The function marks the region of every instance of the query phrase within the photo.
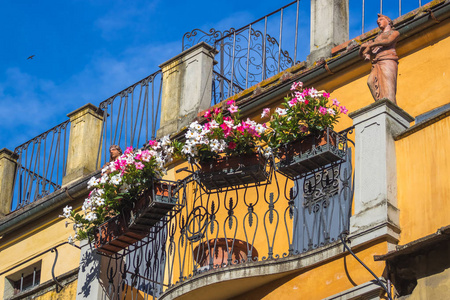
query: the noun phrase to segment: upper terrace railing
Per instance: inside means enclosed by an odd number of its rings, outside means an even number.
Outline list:
[[[219,62],[215,65],[214,70],[216,75],[214,79],[212,104],[217,103],[244,89],[248,88],[294,65],[301,58],[305,58],[309,51],[309,23],[305,23],[305,18],[309,13],[304,10],[300,10],[300,1],[297,0],[239,29],[232,28],[225,31],[219,31],[212,29],[208,32],[196,29],[183,35],[182,49],[184,50],[202,41],[213,46],[219,51],[215,59]],[[300,32],[299,28],[305,29]]]
[[[18,209],[61,188],[61,183],[66,171],[67,153],[69,139],[70,123],[68,120],[47,131],[17,147],[14,152],[18,155],[18,164],[14,184],[14,191],[12,205],[12,209]]]
[[[139,149],[143,144],[156,137],[156,132],[159,127],[160,112],[161,106],[162,78],[162,72],[159,70],[120,92],[100,103],[99,107],[103,112],[103,119],[102,136],[97,155],[97,162],[100,167],[109,160],[109,145],[120,145],[124,151],[126,147],[132,146]]]
[[[162,84],[161,71],[159,70],[102,102],[98,106],[103,112],[103,120],[102,135],[98,149],[93,155],[97,155],[97,164],[99,168],[109,160],[109,145],[118,144],[123,148],[127,146],[139,147],[149,140],[155,138],[159,123]],[[17,171],[15,176],[13,196],[11,210],[16,210],[61,188],[63,178],[66,174],[66,169],[70,127],[70,121],[68,120],[30,140],[16,148],[14,152],[19,155]]]

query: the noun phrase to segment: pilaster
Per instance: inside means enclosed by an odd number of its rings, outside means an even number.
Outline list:
[[[113,299],[114,291],[109,291],[109,281],[107,277],[106,266],[108,266],[108,258],[99,255],[91,246],[87,240],[82,240],[80,243],[81,250],[80,257],[80,264],[78,276],[77,287],[76,300],[93,299]],[[114,282],[115,286],[117,287],[117,282]]]
[[[13,193],[15,176],[16,172],[18,155],[11,151],[5,148],[0,150],[0,216],[3,216],[9,213],[11,208]]]
[[[396,243],[400,232],[399,221],[399,211],[397,205],[397,184],[395,143],[393,137],[408,128],[414,118],[387,99],[383,99],[348,115],[353,119],[355,130],[355,180],[354,213],[350,221],[350,236],[353,246],[373,240],[385,235],[390,242]]]
[[[212,77],[214,58],[216,51],[212,46],[202,42],[186,50],[172,59],[160,65],[163,75],[163,84],[161,110],[161,124],[157,134],[159,137],[176,132],[180,130],[194,119],[199,111],[206,109],[211,106]]]
[[[99,148],[103,121],[102,112],[95,106],[91,104],[87,104],[82,107],[66,115],[70,118],[70,133],[68,153],[66,174],[63,179],[63,186],[90,173],[98,169],[97,162],[97,156]]]
[[[336,46],[347,41],[349,38],[349,4],[348,0],[311,0],[311,29],[310,50],[310,54],[307,59],[308,64],[311,65],[321,58],[326,58],[331,57],[331,49]]]

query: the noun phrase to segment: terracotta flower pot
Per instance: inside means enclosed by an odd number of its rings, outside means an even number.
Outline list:
[[[204,188],[209,191],[214,190],[220,190],[225,188],[241,186],[245,186],[250,184],[259,183],[267,180],[269,175],[266,169],[266,160],[260,153],[251,154],[229,157],[225,156],[213,161],[204,162],[200,162],[201,172],[200,170],[199,177],[200,181]]]
[[[96,229],[95,236],[94,245],[97,250],[106,254],[113,254],[133,244],[147,236],[152,227],[156,225],[177,203],[176,190],[176,185],[167,183],[156,182],[153,189],[146,190],[138,200],[134,204],[132,209],[127,210],[102,224]]]
[[[222,267],[228,263],[229,251],[231,255],[231,263],[234,264],[237,260],[239,263],[243,261],[247,261],[248,255],[248,249],[252,250],[251,254],[251,258],[258,257],[258,251],[253,247],[249,244],[241,240],[235,239],[233,248],[233,239],[217,238],[219,239],[212,239],[208,241],[201,244],[194,249],[194,259],[201,267],[205,267],[209,265],[210,261],[210,251],[213,251],[212,260],[213,258],[213,268],[218,268]]]

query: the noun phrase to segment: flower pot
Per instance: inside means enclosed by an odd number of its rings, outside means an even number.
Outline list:
[[[231,254],[231,264],[235,264],[236,260],[240,263],[248,260],[248,250],[251,250],[251,259],[258,256],[258,252],[252,245],[240,240],[236,239],[235,238],[233,246],[233,239],[218,238],[216,239],[212,239],[197,246],[194,250],[194,260],[202,267],[207,267],[210,263],[210,258],[212,258],[212,268],[219,268],[228,265],[229,254]],[[211,251],[213,252],[212,257],[211,256]]]
[[[113,254],[146,237],[152,228],[158,225],[158,224],[177,203],[177,196],[176,185],[164,182],[156,182],[153,188],[145,191],[134,204],[133,208],[126,210],[102,224],[96,229],[94,246],[97,250],[106,254]]]
[[[280,159],[276,166],[278,172],[291,179],[295,179],[297,177],[301,177],[316,171],[325,166],[338,163],[343,161],[345,156],[345,147],[343,146],[346,141],[341,135],[328,128],[328,129],[318,135],[310,135],[303,138],[284,145],[279,148],[278,156]]]
[[[266,169],[267,161],[260,153],[251,154],[229,157],[225,156],[213,161],[204,162],[200,162],[201,169],[199,173],[199,180],[203,187],[208,191],[217,190],[222,191],[228,188],[245,187],[254,184],[258,184],[268,180],[269,174]]]

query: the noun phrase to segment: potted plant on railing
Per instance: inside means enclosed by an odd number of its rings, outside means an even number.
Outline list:
[[[198,175],[201,184],[207,191],[216,190],[224,190],[228,188],[245,187],[267,181],[269,174],[266,169],[267,161],[259,150],[258,143],[266,128],[265,124],[259,124],[249,119],[240,121],[240,111],[233,100],[227,102],[225,108],[226,116],[220,107],[209,110],[205,113],[206,122],[202,125],[197,121],[191,123],[185,135],[186,141],[181,150],[182,154],[192,163],[198,165],[200,169]]]
[[[343,159],[342,144],[345,138],[332,130],[342,114],[346,114],[348,110],[335,99],[330,100],[330,94],[313,88],[303,88],[303,82],[295,82],[291,87],[291,91],[284,100],[282,108],[277,108],[271,116],[268,129],[263,136],[268,146],[265,150],[269,153],[273,153],[278,156],[277,171],[292,179],[327,165]],[[262,117],[268,117],[271,110],[267,108],[263,110]]]
[[[111,254],[119,251],[145,237],[153,225],[160,221],[177,202],[176,193],[176,184],[160,179],[165,171],[164,166],[171,159],[172,147],[169,138],[165,137],[160,141],[150,141],[145,148],[134,150],[131,146],[113,162],[103,168],[100,178],[92,177],[88,183],[88,189],[92,189],[89,195],[85,200],[82,207],[82,212],[75,212],[69,205],[64,208],[63,217],[70,219],[74,222],[75,237],[69,237],[69,243],[76,239],[85,239],[94,240],[95,247],[100,251]]]

